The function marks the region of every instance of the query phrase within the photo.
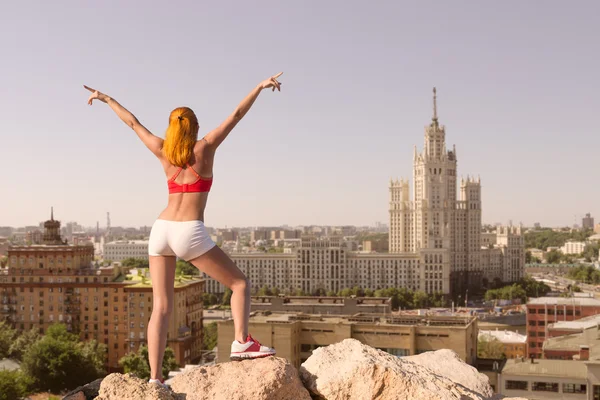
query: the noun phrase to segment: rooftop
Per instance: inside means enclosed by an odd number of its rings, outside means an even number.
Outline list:
[[[150,240],[117,240],[119,241],[114,241],[106,243],[105,245],[148,245],[149,241]]]
[[[257,311],[250,314],[250,322],[271,323],[292,323],[298,321],[302,321],[314,323],[341,324],[362,324],[385,325],[421,326],[456,327],[463,328],[469,326],[475,319],[475,317],[449,316],[448,317],[430,316],[393,316],[381,314],[360,313],[353,315],[331,315],[311,314],[301,313]]]
[[[578,320],[572,321],[561,321],[553,323],[548,325],[549,329],[572,330],[583,330],[594,327],[600,325],[600,313],[592,316],[582,318]]]
[[[552,306],[557,305],[574,306],[595,306],[600,307],[600,300],[593,298],[574,298],[552,297],[542,297],[538,298],[532,298],[526,305],[547,305]]]
[[[526,343],[527,339],[527,335],[523,335],[516,332],[505,330],[480,330],[478,336],[479,338],[484,337],[491,337],[496,339],[503,343]]]
[[[259,304],[270,304],[275,298],[278,303],[280,300],[287,305],[297,305],[295,304],[304,305],[336,305],[343,306],[345,302],[355,302],[359,305],[391,304],[391,298],[385,297],[356,297],[352,298],[340,297],[330,297],[322,296],[318,297],[314,296],[251,296],[252,303]]]
[[[582,346],[588,346],[589,350],[589,361],[596,361],[600,360],[600,341],[598,327],[593,327],[587,329],[582,332],[555,337],[546,339],[543,346],[544,351],[562,351],[579,352]]]
[[[563,378],[580,379],[585,380],[587,377],[587,367],[585,363],[580,361],[562,360],[535,359],[534,363],[527,359],[523,361],[519,359],[509,359],[502,370],[503,375],[533,376],[556,377]]]

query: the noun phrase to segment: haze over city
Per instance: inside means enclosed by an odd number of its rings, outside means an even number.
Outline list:
[[[423,147],[423,127],[432,121],[432,87],[437,87],[439,122],[446,126],[447,145],[456,144],[459,175],[481,176],[484,222],[566,225],[580,223],[583,212],[598,215],[597,153],[600,148],[597,121],[600,56],[597,50],[599,4],[593,1],[508,3],[432,2],[369,5],[360,2],[224,4],[188,2],[148,6],[144,3],[108,1],[87,6],[73,2],[4,3],[0,7],[1,44],[6,58],[0,69],[0,137],[4,170],[0,203],[0,225],[27,226],[47,219],[52,204],[57,218],[90,226],[104,222],[108,210],[114,225],[132,226],[151,225],[168,198],[160,165],[135,135],[102,104],[86,105],[85,83],[115,97],[157,135],[163,137],[170,110],[184,104],[194,109],[200,119],[200,135],[217,126],[258,82],[281,70],[282,93],[265,92],[219,150],[215,163],[215,180],[206,215],[208,226],[343,224],[362,225],[388,221],[389,178],[412,178],[413,147]]]

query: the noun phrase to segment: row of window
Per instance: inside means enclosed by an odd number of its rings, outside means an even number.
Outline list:
[[[559,383],[553,382],[531,382],[531,391],[553,392],[558,393],[559,391]],[[583,394],[587,394],[587,384],[562,383],[562,393]],[[508,390],[521,390],[525,391],[529,390],[529,382],[527,381],[507,380],[504,387]]]

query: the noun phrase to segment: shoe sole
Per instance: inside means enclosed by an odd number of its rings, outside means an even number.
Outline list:
[[[230,358],[231,361],[239,361],[255,359],[268,357],[275,356],[275,353],[241,353],[244,355],[231,355]]]

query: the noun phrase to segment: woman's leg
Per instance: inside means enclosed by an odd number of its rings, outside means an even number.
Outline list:
[[[243,344],[248,335],[248,325],[250,310],[250,283],[245,276],[228,256],[216,245],[206,253],[190,261],[195,266],[200,270],[232,290],[231,307],[235,330],[235,340]]]
[[[149,362],[151,372],[150,379],[162,379],[162,364],[164,353],[166,347],[169,318],[173,310],[174,300],[174,285],[176,258],[172,256],[149,256],[149,266],[152,284],[153,296],[153,308],[147,331]]]

